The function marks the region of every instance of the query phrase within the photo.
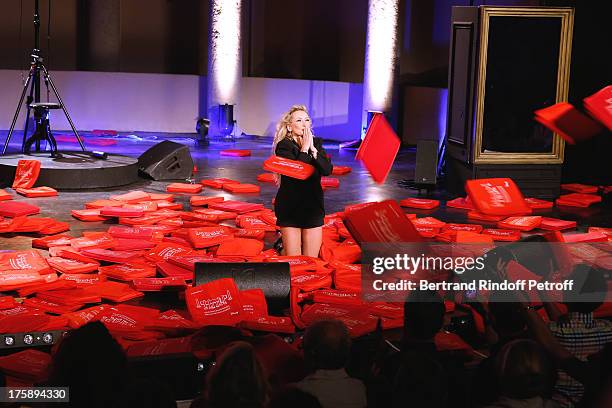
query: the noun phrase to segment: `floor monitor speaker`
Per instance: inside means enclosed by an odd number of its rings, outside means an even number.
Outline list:
[[[163,141],[146,150],[138,159],[139,171],[143,174],[155,180],[163,180],[186,179],[192,175],[194,164],[188,147],[184,145],[170,141]]]

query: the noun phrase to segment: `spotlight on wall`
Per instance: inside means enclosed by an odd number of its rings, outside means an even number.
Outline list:
[[[234,127],[233,111],[234,105],[227,104],[219,105],[218,124],[218,128],[221,135],[225,138],[229,138],[232,132]]]
[[[196,143],[200,146],[209,146],[209,141],[208,136],[210,124],[210,120],[205,118],[198,118],[196,125],[196,133],[197,131]]]

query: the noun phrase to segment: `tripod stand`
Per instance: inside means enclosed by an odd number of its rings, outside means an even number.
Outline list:
[[[51,78],[47,69],[42,62],[39,46],[40,42],[40,35],[39,0],[35,0],[34,26],[35,30],[35,46],[31,55],[32,59],[28,76],[24,84],[21,96],[14,115],[11,126],[3,147],[2,155],[5,154],[14,131],[17,120],[29,86],[30,88],[27,104],[27,111],[22,144],[22,153],[29,154],[31,146],[35,143],[36,151],[40,151],[40,141],[46,141],[50,148],[52,157],[59,156],[56,142],[50,130],[49,119],[49,109],[62,109],[82,150],[86,151],[82,140],[76,129],[74,124]],[[50,86],[59,103],[40,103],[40,80],[41,70],[47,89]],[[26,141],[28,126],[31,108],[34,110],[34,116],[36,123],[36,128],[32,136]]]

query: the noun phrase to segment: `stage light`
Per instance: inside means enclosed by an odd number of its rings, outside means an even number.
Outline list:
[[[367,111],[388,111],[391,106],[397,48],[397,33],[399,0],[369,0],[368,7],[368,18],[364,78],[364,91],[363,108]],[[367,121],[367,118],[363,118],[362,123]]]
[[[4,343],[6,346],[10,346],[14,345],[15,341],[15,338],[12,336],[5,336],[4,339]]]
[[[196,139],[197,144],[201,146],[208,146],[209,142],[208,136],[210,124],[210,120],[205,118],[199,118],[196,123],[196,131],[198,135]]]
[[[44,333],[42,338],[44,343],[48,344],[52,344],[54,339],[53,334],[51,333]]]
[[[32,343],[34,342],[34,338],[32,335],[28,334],[25,334],[23,338],[23,342],[27,345],[32,345]]]

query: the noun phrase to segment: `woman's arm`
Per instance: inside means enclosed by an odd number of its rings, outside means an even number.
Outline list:
[[[297,148],[297,146],[287,139],[282,139],[277,145],[275,152],[276,156],[277,156],[292,160],[297,160],[311,165],[312,158],[308,153],[302,152]]]
[[[333,167],[331,160],[324,149],[322,145],[322,140],[319,138],[314,138],[314,145],[318,152],[313,164],[317,167],[322,176],[327,176],[332,173]]]

